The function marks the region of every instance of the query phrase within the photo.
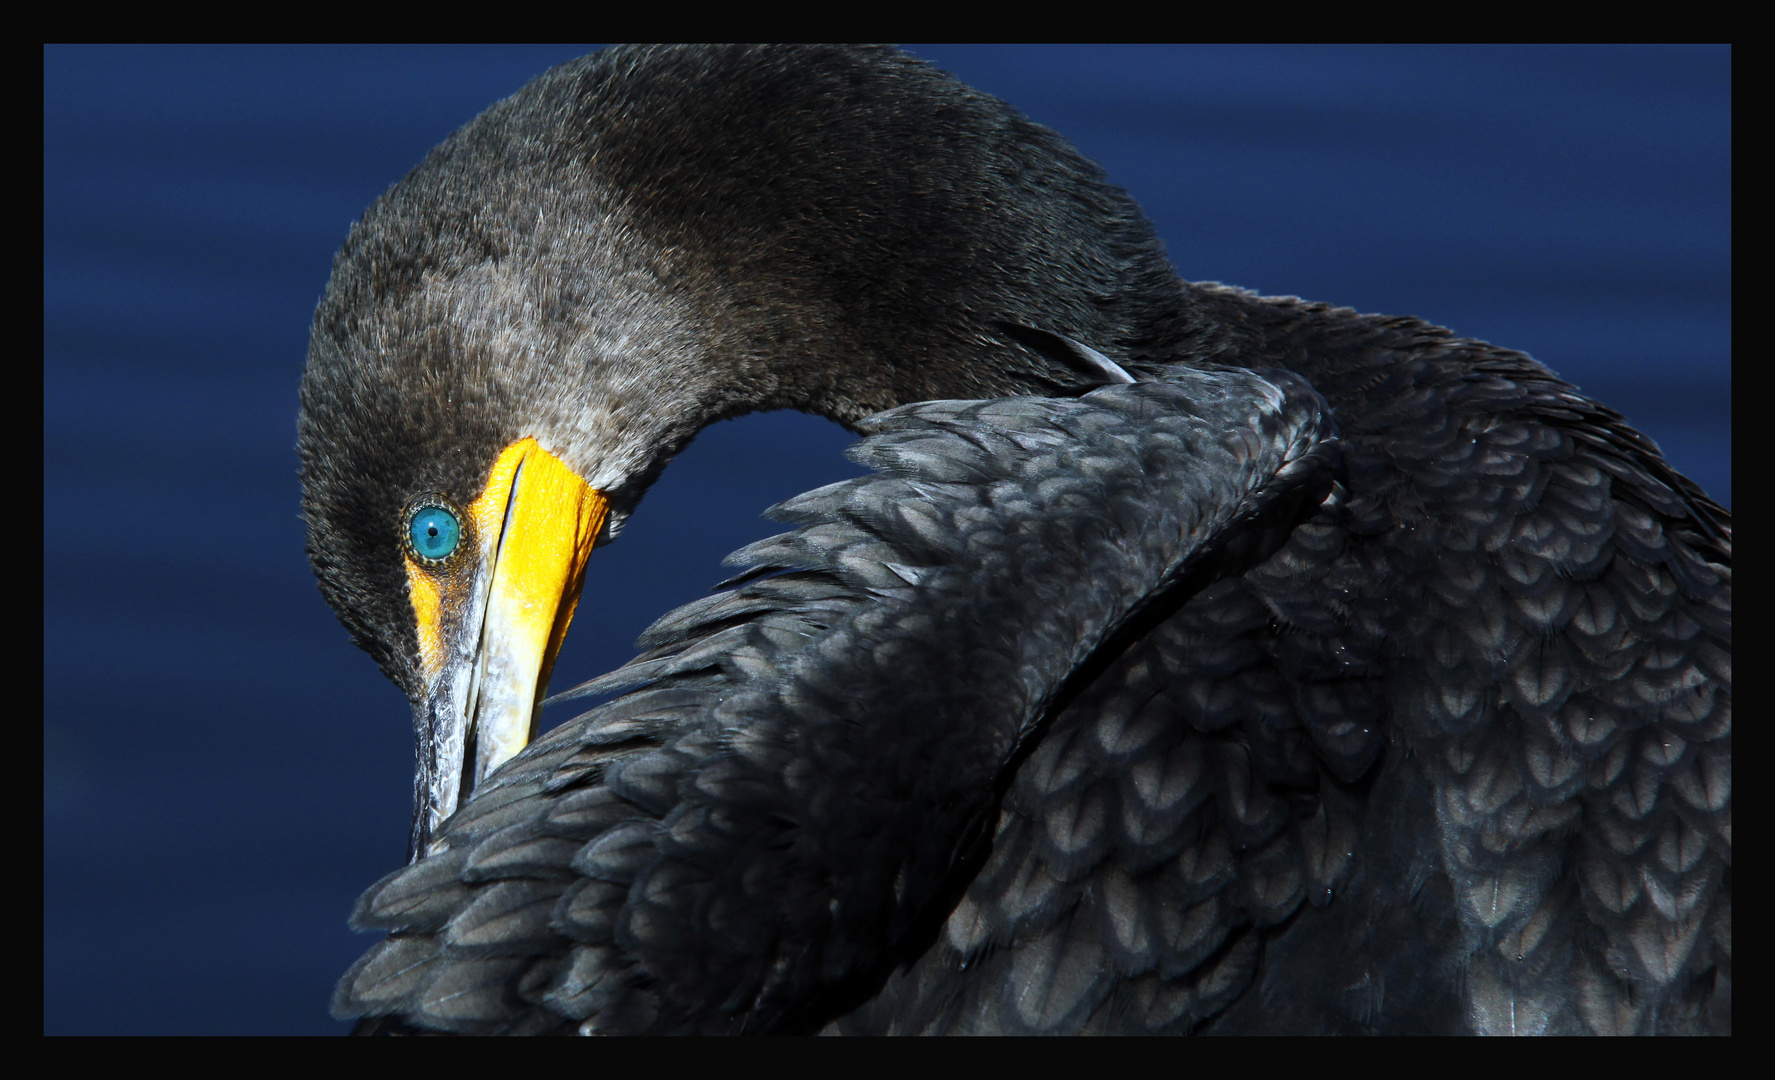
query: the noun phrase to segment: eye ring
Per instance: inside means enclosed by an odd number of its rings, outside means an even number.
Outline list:
[[[442,567],[451,561],[463,548],[467,533],[464,515],[449,501],[435,495],[417,497],[409,504],[403,517],[402,545],[409,558],[427,568]]]

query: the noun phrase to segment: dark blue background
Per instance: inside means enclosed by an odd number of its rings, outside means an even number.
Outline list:
[[[45,1031],[333,1033],[325,1008],[333,980],[368,943],[343,924],[355,894],[403,859],[412,763],[407,705],[340,630],[315,590],[302,551],[292,427],[309,319],[347,225],[444,135],[534,75],[583,48],[213,49],[53,48],[45,52]],[[1730,51],[1725,49],[1510,49],[929,48],[914,50],[1071,137],[1146,206],[1182,275],[1424,318],[1531,353],[1639,426],[1721,501],[1730,502]],[[778,498],[850,474],[840,428],[791,413],[718,424],[673,465],[618,542],[595,557],[574,635],[557,669],[562,687],[622,663],[645,624],[718,580],[725,552],[774,530],[757,513]]]

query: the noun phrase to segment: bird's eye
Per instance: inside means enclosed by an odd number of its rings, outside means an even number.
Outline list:
[[[411,514],[408,527],[408,541],[413,552],[425,563],[436,563],[447,559],[457,548],[461,535],[461,525],[456,515],[446,508],[438,505],[422,505]]]

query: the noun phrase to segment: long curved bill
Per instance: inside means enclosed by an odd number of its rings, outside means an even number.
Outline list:
[[[528,437],[507,447],[496,460],[482,495],[467,507],[466,534],[476,548],[449,573],[437,573],[408,559],[407,570],[428,689],[414,704],[417,756],[410,861],[429,852],[438,827],[492,771],[533,739],[537,712],[583,587],[585,564],[608,513],[608,500]]]

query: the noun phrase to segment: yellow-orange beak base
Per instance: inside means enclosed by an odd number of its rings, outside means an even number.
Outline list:
[[[466,550],[448,566],[428,567],[408,556],[406,565],[426,686],[425,701],[415,701],[421,759],[418,798],[428,805],[416,808],[415,848],[423,848],[437,827],[488,774],[527,745],[533,736],[536,713],[583,588],[585,564],[608,513],[608,501],[533,439],[527,437],[508,446],[495,461],[482,494],[464,509]]]

